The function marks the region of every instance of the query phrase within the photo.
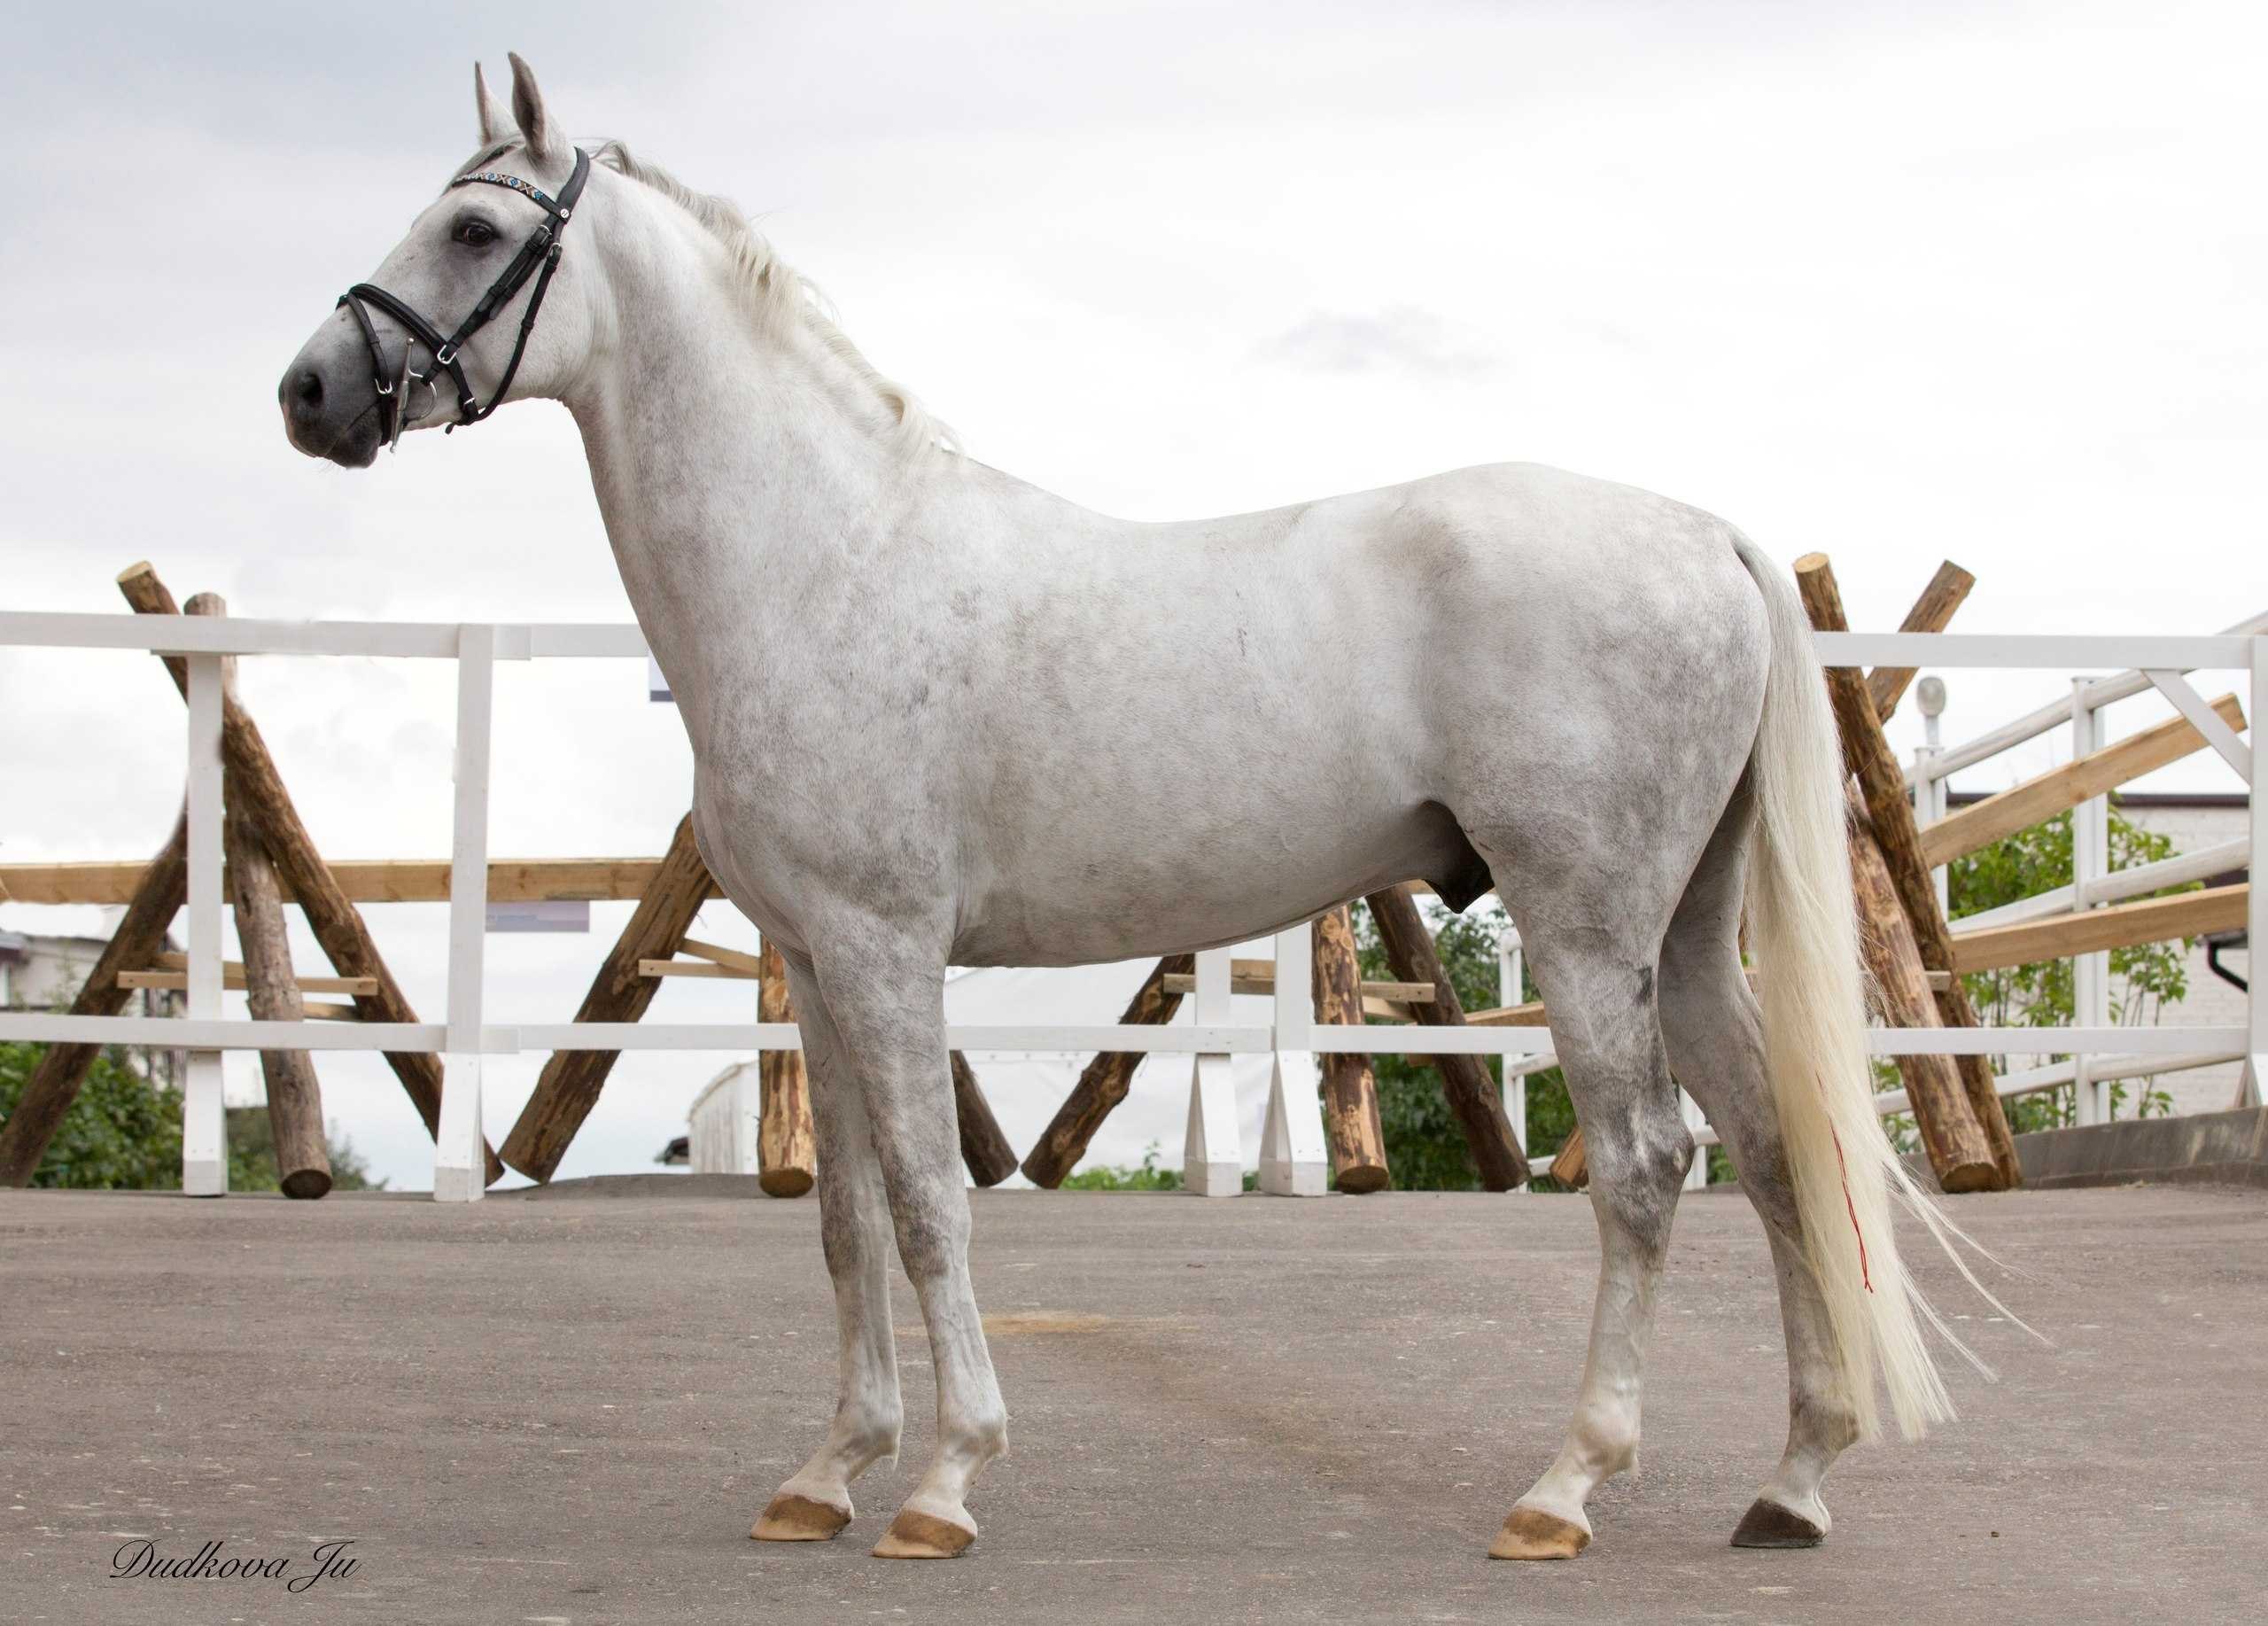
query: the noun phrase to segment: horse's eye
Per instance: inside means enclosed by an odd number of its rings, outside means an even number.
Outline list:
[[[469,219],[460,222],[454,234],[454,241],[476,248],[486,247],[495,240],[497,234],[493,227],[484,221],[477,219]]]

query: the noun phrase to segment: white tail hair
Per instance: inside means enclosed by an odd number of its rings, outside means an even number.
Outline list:
[[[1920,1218],[1969,1275],[1953,1246],[1961,1234],[1916,1184],[1885,1134],[1873,1101],[1875,1082],[1865,1043],[1864,990],[1848,848],[1843,758],[1811,630],[1791,579],[1744,538],[1735,539],[1740,558],[1758,584],[1769,615],[1771,657],[1760,726],[1751,764],[1757,813],[1750,870],[1750,942],[1760,969],[1767,1068],[1802,1228],[1804,1251],[1826,1300],[1844,1384],[1863,1439],[1879,1435],[1878,1373],[1902,1435],[1912,1439],[1954,1413],[1922,1334],[1925,1322],[1975,1364],[1976,1360],[1922,1297],[1901,1263],[1892,1222],[1893,1199]]]

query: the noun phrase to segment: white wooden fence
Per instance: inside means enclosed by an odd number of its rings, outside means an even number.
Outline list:
[[[217,1195],[227,1179],[221,1053],[274,1048],[440,1053],[445,1072],[433,1193],[439,1201],[475,1201],[485,1189],[480,1086],[484,1056],[559,1049],[752,1051],[800,1047],[794,1024],[555,1023],[499,1025],[485,1021],[484,970],[493,673],[496,661],[649,658],[635,625],[332,622],[0,611],[0,645],[117,650],[185,657],[188,676],[187,1012],[182,1018],[0,1013],[0,1039],[157,1046],[186,1051],[184,1191]],[[222,1016],[221,664],[229,656],[369,657],[454,660],[458,671],[447,1019],[416,1023],[274,1023]],[[1550,1051],[1548,1029],[1331,1026],[1314,1018],[1308,927],[1278,933],[1273,1022],[1261,1025],[1230,1022],[1228,950],[1200,956],[1194,1022],[1191,1025],[1049,1024],[951,1027],[950,1045],[964,1050],[1167,1052],[1194,1056],[1187,1172],[1193,1190],[1225,1195],[1240,1188],[1241,1155],[1226,1056],[1271,1052],[1276,1073],[1259,1155],[1262,1189],[1279,1194],[1320,1194],[1325,1179],[1317,1056],[1326,1053],[1503,1054],[1514,1070]],[[2181,673],[2202,669],[2249,672],[2250,717],[2268,709],[2268,636],[2252,624],[2213,637],[1817,634],[1819,654],[1829,665],[1931,668],[2130,669],[2118,677],[2082,681],[2071,701],[1930,759],[1918,776],[1924,788],[2070,719],[2081,742],[2098,738],[2104,705],[2153,687],[2166,694],[2252,785],[2253,754],[2210,713]],[[2099,976],[2087,984],[2072,1027],[1873,1031],[1874,1054],[2070,1052],[2093,1088],[2111,1075],[2094,1057],[2246,1056],[2254,1080],[2268,1064],[2268,982],[2253,976],[2245,1025],[2131,1029],[2109,1025]],[[2103,897],[2102,850],[2091,824],[2077,887],[2089,902]],[[2254,944],[2268,939],[2268,892],[2252,890],[2248,922]],[[2249,851],[2268,845],[2268,802],[2250,797]]]

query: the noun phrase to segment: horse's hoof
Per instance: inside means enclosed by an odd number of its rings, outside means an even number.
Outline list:
[[[1815,1547],[1824,1541],[1826,1532],[1809,1520],[1775,1502],[1760,1498],[1751,1505],[1731,1538],[1731,1546],[1766,1549],[1792,1549]]]
[[[941,1518],[911,1509],[901,1510],[873,1552],[873,1556],[888,1559],[930,1560],[955,1558],[975,1540],[975,1531]]]
[[[1489,1549],[1489,1558],[1511,1560],[1543,1560],[1573,1559],[1591,1541],[1588,1530],[1540,1509],[1515,1506]]]
[[[774,1498],[750,1530],[751,1540],[786,1542],[830,1540],[850,1523],[850,1514],[844,1510],[792,1493],[781,1492]]]

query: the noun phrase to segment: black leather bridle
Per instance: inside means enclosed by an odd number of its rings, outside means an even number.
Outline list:
[[[571,176],[555,200],[524,178],[490,170],[459,176],[450,188],[478,183],[497,185],[519,192],[543,208],[547,215],[453,334],[447,336],[407,302],[371,284],[356,284],[338,301],[353,313],[371,354],[383,444],[395,446],[407,425],[407,387],[413,382],[431,385],[431,373],[418,373],[411,368],[413,344],[425,346],[438,370],[446,370],[456,386],[460,416],[448,429],[476,424],[494,411],[510,387],[562,253],[563,230],[587,180],[589,156],[578,147]],[[532,276],[536,279],[509,364],[485,407],[481,404],[470,386],[462,362],[462,346],[502,309]],[[398,375],[391,376],[379,336],[366,305],[377,307],[408,330]]]

